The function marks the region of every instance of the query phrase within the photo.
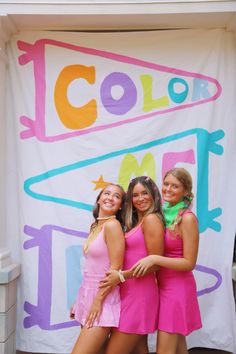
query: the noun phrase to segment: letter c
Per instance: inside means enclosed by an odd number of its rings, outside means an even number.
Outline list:
[[[95,80],[95,67],[93,66],[89,67],[81,65],[71,65],[64,68],[60,73],[57,79],[55,86],[54,95],[54,99],[56,110],[61,121],[65,127],[76,130],[84,128],[89,126],[93,124],[97,117],[97,104],[95,99],[93,99],[83,106],[79,107],[72,106],[68,100],[67,93],[68,87],[73,80],[80,78],[84,79],[90,84],[94,84]]]

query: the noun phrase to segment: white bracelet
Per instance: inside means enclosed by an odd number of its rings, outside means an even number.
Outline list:
[[[118,271],[118,275],[121,282],[124,283],[126,280],[123,274],[121,269]]]

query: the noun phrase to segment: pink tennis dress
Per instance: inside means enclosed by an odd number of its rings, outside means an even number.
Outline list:
[[[97,292],[100,281],[105,277],[105,273],[109,270],[110,266],[108,251],[104,238],[104,227],[94,241],[90,244],[88,252],[85,255],[85,261],[82,284],[79,289],[76,301],[73,307],[73,313],[75,314],[75,318],[80,324],[84,325],[89,311]],[[94,321],[94,326],[111,327],[117,327],[119,322],[120,310],[120,298],[119,287],[117,287],[104,299],[102,311],[99,321]]]
[[[158,329],[165,332],[181,334],[185,336],[189,334],[194,330],[201,328],[202,326],[199,307],[197,298],[196,285],[192,271],[179,271],[161,267],[158,275],[159,283],[160,305],[159,314]],[[165,256],[176,258],[183,257],[183,240],[179,235],[175,235],[166,228],[165,237]]]
[[[154,332],[157,328],[157,320],[159,304],[159,297],[157,284],[155,274],[150,274],[140,278],[131,278],[120,284],[121,304],[121,309],[120,320],[118,330],[125,333],[145,334]],[[128,269],[132,267],[132,265],[142,258],[147,256],[145,241],[141,225],[138,226],[129,231],[125,236],[126,247],[124,265],[124,269]]]

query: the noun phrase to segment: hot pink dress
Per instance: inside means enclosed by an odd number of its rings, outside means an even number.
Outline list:
[[[173,270],[161,267],[158,274],[160,303],[158,329],[165,332],[181,334],[185,336],[189,334],[194,330],[201,328],[202,326],[199,307],[197,298],[196,283],[192,271],[181,271]],[[165,237],[165,256],[168,257],[178,258],[183,256],[183,240],[179,235],[175,235],[166,228]]]
[[[121,304],[120,323],[119,321],[118,331],[126,333],[145,334],[154,332],[157,328],[157,320],[159,304],[159,297],[157,284],[155,274],[150,274],[140,278],[131,278],[120,284]],[[143,233],[141,225],[138,226],[129,231],[125,236],[126,247],[124,265],[123,269],[128,269],[132,267],[132,265],[142,258],[147,256],[147,252]]]
[[[73,312],[75,315],[75,319],[84,326],[86,318],[98,289],[99,283],[105,277],[105,273],[109,270],[110,264],[107,246],[104,239],[104,227],[94,241],[90,244],[88,252],[84,254],[85,262],[82,283],[78,291],[77,299],[73,307]],[[120,308],[120,298],[119,287],[117,287],[104,299],[102,311],[99,321],[94,321],[94,326],[111,327],[117,327],[119,322]]]

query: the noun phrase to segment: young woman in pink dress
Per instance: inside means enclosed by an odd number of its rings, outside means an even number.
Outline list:
[[[75,318],[81,325],[81,330],[71,354],[99,354],[105,342],[108,337],[112,327],[117,327],[119,322],[120,308],[120,298],[119,287],[99,289],[99,281],[104,278],[107,271],[113,269],[121,269],[123,262],[125,245],[124,236],[121,224],[121,214],[125,199],[125,193],[120,185],[110,184],[101,191],[97,198],[95,207],[93,213],[95,220],[90,229],[90,233],[84,245],[84,249],[85,263],[83,271],[83,280],[78,292],[77,298],[71,310],[71,318]]]
[[[192,190],[192,179],[190,174],[183,168],[174,168],[166,173],[163,180],[162,193],[165,202],[163,208],[166,222],[165,245],[165,251],[164,256],[156,255],[151,255],[137,262],[133,267],[133,275],[137,277],[141,277],[153,268],[153,266],[160,266],[158,276],[160,303],[158,326],[157,349],[157,354],[187,354],[186,336],[194,330],[201,328],[201,318],[197,299],[196,284],[192,271],[195,266],[197,258],[199,239],[198,222],[196,217],[189,208],[193,197]]]
[[[158,313],[159,307],[159,295],[156,277],[153,269],[147,274],[139,279],[132,277],[131,267],[140,259],[149,254],[162,255],[164,250],[164,219],[161,204],[161,197],[158,188],[151,178],[144,176],[133,178],[128,187],[125,214],[125,224],[126,228],[125,241],[125,256],[123,270],[118,272],[116,271],[109,272],[108,276],[103,282],[104,286],[120,283],[121,305],[120,321],[116,329],[113,329],[105,352],[107,354],[129,354],[134,350],[135,353],[139,352],[148,353],[148,349],[142,338],[149,333],[155,332],[157,328]],[[141,349],[139,343],[143,343]]]

